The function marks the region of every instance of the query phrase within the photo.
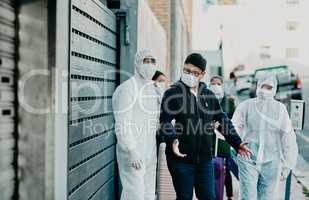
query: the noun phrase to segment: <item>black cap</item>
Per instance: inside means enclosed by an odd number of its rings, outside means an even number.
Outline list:
[[[185,64],[191,64],[199,68],[203,71],[205,71],[207,62],[203,57],[201,54],[197,53],[193,53],[188,56],[187,57],[185,61]]]

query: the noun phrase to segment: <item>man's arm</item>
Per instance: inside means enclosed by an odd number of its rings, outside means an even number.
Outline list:
[[[159,135],[160,139],[159,140],[163,142],[170,143],[177,139],[175,128],[172,123],[172,120],[176,119],[175,118],[175,114],[176,114],[178,110],[178,106],[176,101],[177,95],[174,89],[168,89],[164,94],[161,104],[160,124],[160,131]]]
[[[219,122],[220,124],[219,128],[218,129],[225,138],[228,143],[238,152],[239,150],[239,148],[242,143],[242,141],[234,127],[231,121],[228,117],[222,110],[220,106],[219,102],[216,98],[214,103],[215,115],[215,120]]]

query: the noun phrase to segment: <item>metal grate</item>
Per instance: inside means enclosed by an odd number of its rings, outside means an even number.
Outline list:
[[[115,165],[116,161],[115,156],[115,144],[114,121],[111,106],[112,95],[115,89],[116,85],[116,19],[113,13],[109,10],[98,0],[72,0],[71,19],[71,44],[70,73],[69,130],[68,171],[68,199],[72,200],[79,199],[115,199]]]
[[[15,175],[14,166],[14,150],[16,147],[16,140],[14,131],[16,126],[14,118],[15,118],[15,108],[14,104],[15,100],[14,83],[14,72],[16,68],[15,62],[16,52],[16,39],[15,20],[16,18],[14,5],[14,1],[10,0],[0,1],[0,159],[0,200],[8,200],[13,198],[14,188],[14,179]]]

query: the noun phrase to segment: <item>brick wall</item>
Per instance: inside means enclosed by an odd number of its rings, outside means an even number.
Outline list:
[[[164,69],[164,73],[169,77],[169,64],[167,63],[168,59],[167,53],[169,52],[168,44],[167,35],[166,31],[156,17],[149,6],[145,0],[139,0],[138,21],[138,41],[137,39],[138,46],[138,50],[146,48],[151,48],[158,60],[158,66]]]
[[[149,7],[150,7],[153,13],[157,18],[160,23],[166,32],[166,39],[167,37],[166,44],[167,49],[166,64],[167,65],[166,67],[168,71],[168,74],[170,74],[170,33],[171,24],[170,26],[171,20],[171,5],[170,0],[148,0]]]
[[[167,50],[168,48],[167,57],[167,64],[169,67],[172,81],[178,79],[179,75],[179,68],[187,52],[191,51],[192,41],[191,39],[192,35],[192,0],[148,0],[148,4],[152,11],[166,31],[167,37]],[[178,42],[180,44],[174,44]]]
[[[185,21],[188,37],[188,47],[191,48],[192,34],[192,7],[193,5],[192,0],[182,0],[183,11],[184,15]]]

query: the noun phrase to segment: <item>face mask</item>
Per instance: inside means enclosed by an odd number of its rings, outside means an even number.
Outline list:
[[[222,87],[223,86],[215,85],[210,85],[209,88],[215,95],[218,100],[221,101],[224,96],[224,91]]]
[[[258,88],[256,92],[257,97],[261,97],[265,99],[273,98],[274,96],[273,92],[271,91],[273,90],[270,90],[262,88]]]
[[[147,80],[152,80],[152,78],[154,75],[157,69],[155,65],[153,64],[140,64],[142,65],[138,65],[136,68],[137,71],[142,77],[143,78]]]
[[[191,74],[183,73],[182,72],[181,81],[184,83],[189,87],[196,87],[199,83],[199,82],[198,78]]]
[[[164,93],[167,88],[166,87],[166,83],[163,81],[159,82],[156,82],[156,85],[159,90],[161,93],[162,95]]]

